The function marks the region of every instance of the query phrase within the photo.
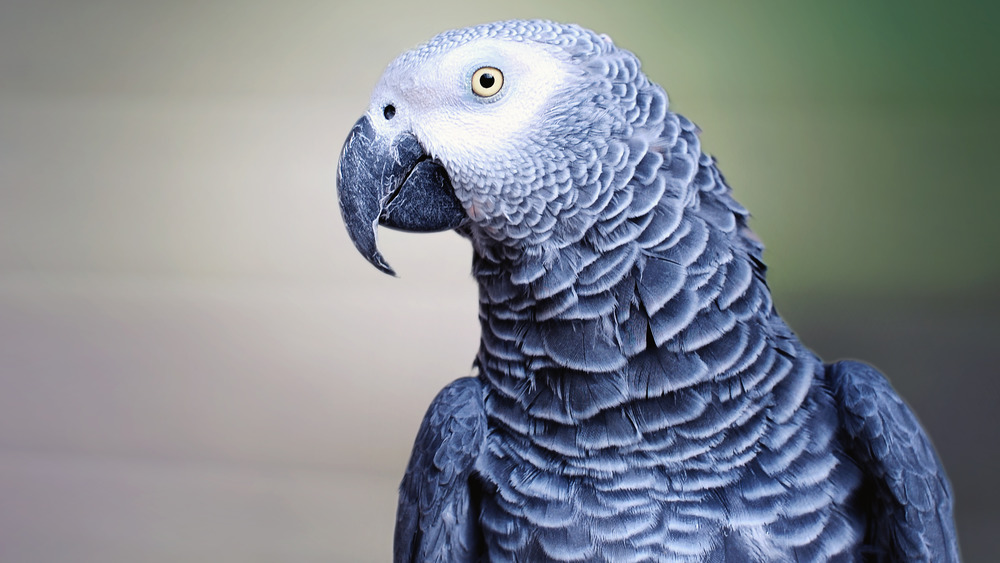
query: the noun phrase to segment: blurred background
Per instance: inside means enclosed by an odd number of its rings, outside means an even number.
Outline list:
[[[459,236],[380,233],[385,255],[402,277],[382,276],[353,250],[338,214],[334,183],[337,154],[382,70],[395,55],[445,29],[512,17],[541,17],[584,24],[640,55],[649,76],[667,89],[674,109],[695,121],[765,243],[776,304],[795,330],[826,359],[861,357],[881,368],[926,424],[953,479],[962,547],[967,561],[1000,561],[1000,517],[997,344],[1000,339],[1000,201],[996,132],[1000,126],[998,8],[959,3],[633,2],[362,2],[168,2],[5,0],[0,5],[0,563],[382,561],[390,559],[396,488],[423,412],[440,387],[467,372],[477,348],[476,289],[469,275],[470,248]]]

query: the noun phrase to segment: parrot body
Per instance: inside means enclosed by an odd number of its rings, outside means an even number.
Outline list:
[[[694,124],[667,109],[667,95],[640,71],[638,60],[606,38],[582,28],[540,21],[514,21],[448,32],[392,62],[375,91],[369,112],[355,127],[344,146],[338,178],[342,213],[355,244],[375,266],[391,273],[374,244],[377,224],[413,231],[455,229],[473,243],[482,335],[475,376],[458,380],[438,394],[422,423],[401,489],[395,540],[395,561],[958,561],[949,485],[926,434],[883,376],[855,361],[826,365],[799,342],[772,306],[759,242],[747,226],[748,212],[734,200],[713,159],[702,153]]]

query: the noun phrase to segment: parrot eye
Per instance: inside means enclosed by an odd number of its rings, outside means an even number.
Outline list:
[[[472,79],[471,89],[477,96],[484,97],[490,97],[496,95],[502,87],[504,82],[502,73],[499,69],[492,67],[483,67],[474,72]]]

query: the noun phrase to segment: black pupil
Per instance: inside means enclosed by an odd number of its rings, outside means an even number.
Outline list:
[[[483,88],[488,89],[492,88],[495,83],[495,79],[493,75],[487,72],[488,73],[483,73],[480,77],[480,84]]]
[[[396,110],[393,105],[390,104],[385,106],[384,111],[384,115],[385,119],[389,120],[393,118],[395,114]]]

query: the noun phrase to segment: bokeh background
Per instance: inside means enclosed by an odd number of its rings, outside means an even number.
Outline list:
[[[997,408],[1000,299],[998,144],[1000,90],[996,4],[844,2],[489,2],[171,2],[4,0],[0,5],[0,563],[109,562],[387,561],[390,555],[396,488],[423,410],[443,384],[467,372],[477,346],[476,290],[468,273],[471,251],[458,236],[381,233],[385,253],[402,278],[384,277],[353,252],[338,214],[333,177],[340,146],[385,65],[398,53],[446,29],[514,16],[581,22],[640,55],[647,73],[671,94],[672,108],[695,120],[766,244],[771,283],[779,309],[808,344],[826,358],[861,357],[883,369],[926,424],[953,479],[962,547],[967,561],[1000,561],[1000,504]]]

